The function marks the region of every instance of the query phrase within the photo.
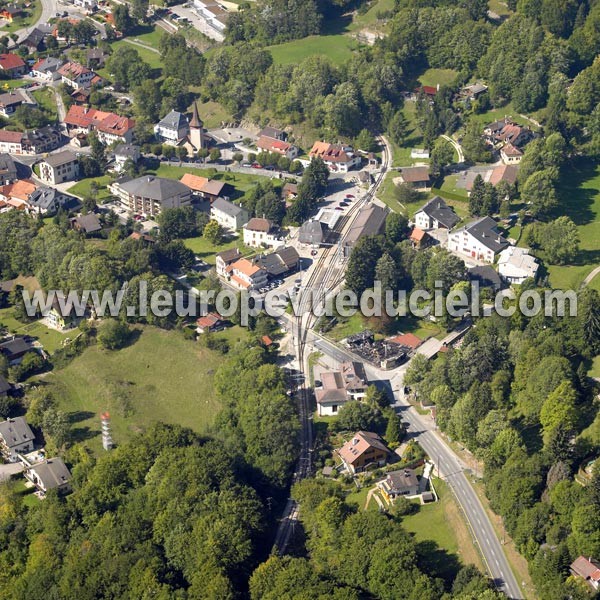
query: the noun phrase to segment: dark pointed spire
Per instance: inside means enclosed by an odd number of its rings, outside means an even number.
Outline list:
[[[195,128],[201,128],[203,127],[203,123],[199,116],[199,115],[196,102],[194,102],[193,108],[193,112],[191,121],[189,122],[189,126]]]

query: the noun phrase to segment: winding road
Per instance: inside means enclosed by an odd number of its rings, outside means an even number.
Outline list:
[[[452,144],[458,155],[458,159],[457,163],[460,164],[464,163],[465,161],[464,153],[460,144],[450,136],[443,134],[445,135],[441,135],[442,138]]]

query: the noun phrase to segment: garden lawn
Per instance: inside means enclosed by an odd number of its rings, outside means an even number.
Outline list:
[[[416,541],[421,547],[423,551],[424,561],[428,567],[427,571],[442,577],[447,580],[452,579],[461,564],[474,564],[482,568],[481,561],[474,545],[466,524],[455,499],[445,483],[438,479],[434,479],[434,484],[439,497],[439,502],[419,506],[419,511],[415,514],[403,517],[402,524],[407,531],[413,534]]]
[[[208,264],[213,265],[215,264],[216,254],[232,248],[238,247],[243,254],[251,253],[249,249],[243,245],[243,240],[239,237],[218,245],[215,245],[202,236],[192,238],[188,238],[184,240],[185,245],[193,251],[197,255]]]
[[[552,287],[563,289],[578,289],[585,278],[593,269],[600,264],[600,167],[594,165],[590,162],[581,161],[569,168],[568,174],[564,176],[559,187],[559,206],[555,212],[555,216],[565,214],[571,218],[578,227],[580,239],[580,252],[574,264],[565,266],[549,265],[550,280]],[[592,282],[597,289],[598,283]]]
[[[64,340],[68,338],[73,338],[79,333],[78,329],[71,330],[63,333],[47,327],[37,320],[30,323],[23,323],[16,320],[13,316],[13,309],[11,308],[0,309],[0,325],[7,327],[9,332],[19,335],[27,335],[36,338],[42,345],[44,349],[50,354],[62,346]]]
[[[82,198],[84,198],[91,195],[91,188],[92,182],[96,182],[98,189],[96,200],[100,203],[111,198],[111,195],[106,186],[113,180],[109,175],[104,175],[99,177],[83,179],[66,190],[70,193]]]
[[[348,36],[341,34],[336,35],[331,35],[311,36],[301,39],[273,46],[267,48],[271,53],[275,64],[297,64],[309,56],[318,55],[326,56],[333,63],[337,65],[342,65],[349,59],[353,49],[357,47],[357,42]]]
[[[526,126],[530,126],[534,130],[540,129],[527,119],[520,116],[511,103],[510,103],[503,107],[495,109],[490,109],[489,111],[479,114],[474,114],[470,116],[470,119],[482,125],[506,118],[512,119],[515,123]],[[535,115],[532,115],[535,119]]]
[[[452,84],[458,76],[458,72],[452,69],[443,69],[429,68],[419,78],[419,83],[424,86],[430,86],[434,87],[438,85],[443,86]]]
[[[376,30],[385,29],[385,27],[381,27],[382,22],[378,17],[379,14],[393,11],[395,7],[395,0],[378,0],[377,2],[373,3],[367,11],[362,14],[358,13],[354,16],[352,24],[348,28],[349,31],[359,31],[364,28],[371,30]]]
[[[46,87],[38,90],[33,91],[32,94],[37,102],[40,108],[44,109],[47,113],[51,115],[53,119],[58,119],[58,112],[55,97],[52,89]]]
[[[4,92],[13,89],[22,87],[30,82],[23,79],[11,79],[9,80],[4,80],[0,81],[0,89]],[[2,31],[0,28],[0,36]]]
[[[166,331],[151,327],[145,327],[140,330],[139,338],[123,349],[116,351],[106,351],[97,346],[90,347],[63,369],[48,374],[42,378],[56,394],[61,409],[70,415],[75,439],[89,439],[90,448],[99,451],[101,446],[99,413],[110,411],[115,444],[123,443],[135,433],[159,421],[181,425],[202,433],[208,429],[220,407],[214,391],[213,374],[224,359],[220,354],[200,347],[197,343],[184,339],[179,331]]]
[[[130,38],[126,38],[115,42],[111,44],[114,51],[118,51],[119,48],[125,46],[134,48],[138,53],[143,62],[147,63],[152,69],[158,69],[162,70],[162,63],[160,54],[148,47],[142,47],[141,45],[133,43]]]

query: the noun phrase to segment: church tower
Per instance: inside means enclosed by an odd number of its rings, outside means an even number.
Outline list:
[[[199,116],[196,102],[194,102],[192,118],[189,123],[190,131],[189,139],[191,144],[194,148],[197,151],[205,147],[204,132],[203,123]]]

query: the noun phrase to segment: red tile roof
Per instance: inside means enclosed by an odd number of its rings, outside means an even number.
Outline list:
[[[17,132],[4,130],[0,130],[0,142],[11,143],[20,143],[24,135],[20,132]]]
[[[69,79],[75,79],[80,76],[91,73],[92,71],[86,67],[78,63],[74,62],[66,62],[58,71],[59,74],[68,78]]]
[[[390,339],[389,341],[408,347],[414,349],[418,348],[423,342],[422,340],[415,335],[411,333],[405,333],[407,334],[402,334]]]
[[[412,232],[409,238],[415,241],[422,241],[425,236],[425,232],[419,228],[418,227],[414,227]]]
[[[122,117],[113,113],[105,112],[76,105],[70,107],[64,121],[68,125],[74,126],[90,130],[93,129],[106,133],[120,136],[124,135],[135,126],[135,121],[126,117]]]
[[[291,144],[287,142],[273,138],[265,136],[261,136],[258,140],[256,144],[257,148],[265,151],[272,152],[285,155],[291,148]]]
[[[415,92],[421,92],[429,96],[434,96],[436,95],[438,91],[437,87],[429,86],[423,86],[416,88]]]
[[[309,154],[309,158],[320,157],[326,162],[339,163],[346,163],[350,162],[351,158],[341,146],[330,144],[326,142],[316,141],[313,146]]]
[[[0,54],[0,68],[4,70],[8,70],[25,67],[25,63],[20,56],[10,53]]]

